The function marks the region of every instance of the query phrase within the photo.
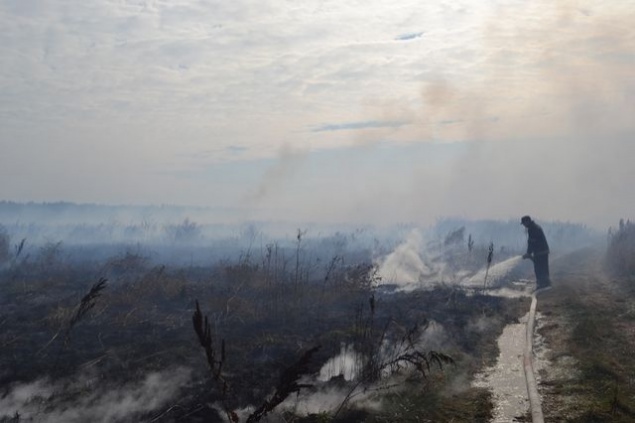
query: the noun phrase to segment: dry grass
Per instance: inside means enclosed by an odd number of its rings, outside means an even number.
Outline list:
[[[635,222],[620,220],[618,227],[615,229],[611,228],[609,231],[608,244],[606,259],[609,268],[615,275],[635,277]]]
[[[223,368],[226,358],[225,340],[221,339],[219,352],[213,340],[211,328],[207,316],[203,317],[198,301],[196,301],[196,310],[192,316],[193,326],[200,344],[205,350],[207,362],[213,378],[221,387],[221,402],[226,416],[228,420],[235,423],[239,423],[239,418],[236,412],[231,408],[229,396],[236,396],[230,387],[229,381],[223,373]],[[301,388],[307,388],[311,386],[299,383],[300,378],[309,373],[309,363],[315,353],[319,350],[321,346],[316,346],[304,352],[296,362],[282,371],[279,381],[275,388],[274,394],[268,399],[264,400],[260,406],[248,416],[246,423],[254,423],[259,421],[272,411],[293,393],[299,392]]]
[[[62,322],[62,326],[48,342],[38,351],[37,355],[41,354],[58,338],[61,333],[64,333],[64,340],[66,344],[70,341],[70,334],[74,327],[95,307],[97,299],[106,287],[107,279],[101,277],[99,281],[92,286],[88,293],[83,296],[79,303],[75,306],[71,312],[66,308],[58,306],[52,315],[50,314],[44,319],[48,321],[55,320]]]
[[[303,376],[309,374],[309,363],[314,355],[320,348],[320,346],[316,346],[306,351],[305,351],[297,361],[283,371],[273,394],[270,399],[264,401],[261,406],[256,409],[247,419],[247,423],[254,423],[259,421],[272,411],[288,397],[292,394],[298,392],[303,388],[310,388],[312,385],[300,384],[299,381]]]
[[[70,339],[70,334],[75,325],[81,321],[88,313],[88,312],[94,308],[97,299],[105,288],[106,287],[107,279],[101,277],[98,282],[93,285],[87,294],[83,297],[76,307],[74,313],[68,323],[65,333],[66,338]]]
[[[597,255],[590,251],[566,257],[553,263],[556,276],[553,289],[541,295],[538,307],[548,323],[540,330],[551,352],[550,356],[551,364],[543,375],[542,393],[544,400],[545,419],[549,421],[576,422],[635,422],[635,377],[635,339],[626,328],[632,327],[633,323],[628,314],[629,305],[635,298],[625,299],[620,280],[610,280],[598,265]],[[560,371],[559,366],[569,371]]]

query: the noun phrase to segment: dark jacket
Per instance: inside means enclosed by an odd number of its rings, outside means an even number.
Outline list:
[[[530,254],[537,255],[549,254],[549,247],[546,238],[542,229],[539,225],[532,221],[529,224],[527,228],[528,230],[528,241],[527,254],[530,255]]]

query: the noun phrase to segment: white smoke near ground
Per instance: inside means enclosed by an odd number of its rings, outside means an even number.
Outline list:
[[[446,330],[443,325],[431,319],[428,324],[425,331],[424,330],[417,342],[417,347],[426,350],[440,351],[446,348],[450,338]]]
[[[381,406],[380,400],[375,394],[374,389],[358,389],[351,393],[351,387],[337,387],[322,385],[311,391],[303,391],[296,397],[290,398],[281,405],[281,409],[290,409],[300,415],[316,414],[327,411],[332,412],[337,411],[350,394],[350,398],[348,404],[353,404],[357,407],[369,410],[379,410]]]
[[[399,290],[410,291],[421,287],[421,282],[435,273],[424,261],[421,254],[423,238],[420,230],[414,229],[409,233],[404,241],[396,247],[394,251],[376,261],[379,275],[384,283],[393,284],[398,286]]]
[[[325,363],[320,370],[318,377],[318,381],[326,382],[333,378],[341,375],[346,381],[354,380],[359,374],[360,355],[354,349],[352,345],[342,344],[340,354],[332,358]]]
[[[383,284],[394,287],[397,291],[410,292],[419,289],[425,289],[441,284],[473,289],[480,288],[499,288],[508,282],[522,262],[522,258],[518,256],[512,257],[501,262],[492,264],[488,270],[485,258],[483,260],[483,267],[476,272],[462,267],[450,261],[456,261],[456,245],[445,246],[439,243],[425,242],[421,231],[413,229],[395,249],[388,254],[374,260]]]
[[[353,385],[335,384],[310,378],[303,378],[299,383],[313,387],[301,389],[297,394],[290,396],[267,416],[267,422],[285,422],[283,414],[289,411],[298,416],[305,416],[327,412],[335,414],[345,403],[370,410],[379,410],[381,404],[372,387],[365,389],[360,385],[355,389],[351,389]],[[248,406],[234,411],[240,421],[245,421],[257,408],[253,406]],[[227,423],[231,423],[226,417],[221,405],[216,405],[215,408]]]
[[[380,390],[383,394],[391,390],[398,390],[401,383],[415,368],[411,365],[404,362],[397,373],[389,366],[383,367],[381,380],[373,383],[364,383],[360,380],[364,357],[351,344],[342,345],[339,354],[327,361],[322,367],[314,380],[305,380],[301,382],[313,385],[312,389],[301,391],[298,396],[290,397],[281,405],[280,410],[291,409],[298,415],[307,415],[312,413],[333,412],[339,409],[345,401],[350,405],[360,408],[375,410],[379,410],[381,406],[379,396],[374,394]],[[430,321],[413,344],[416,349],[422,351],[442,350],[447,344],[449,338],[443,326],[435,321]],[[388,363],[405,353],[411,351],[411,345],[398,343],[394,344],[384,339],[378,354],[379,363]]]
[[[170,370],[149,373],[139,382],[126,384],[122,386],[102,388],[98,385],[99,381],[96,377],[79,376],[71,380],[63,381],[52,381],[44,379],[14,386],[0,399],[0,417],[9,418],[19,415],[21,419],[44,423],[77,422],[112,423],[117,422],[132,421],[140,415],[158,409],[176,396],[179,391],[191,378],[191,370],[183,368],[175,368]]]

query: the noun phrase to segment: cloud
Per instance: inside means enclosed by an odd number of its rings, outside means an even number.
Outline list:
[[[203,2],[152,2],[143,4],[108,2],[74,5],[70,8],[51,1],[41,0],[36,3],[5,2],[0,8],[2,55],[3,107],[0,118],[7,131],[5,143],[13,133],[26,134],[39,145],[48,142],[37,130],[60,130],[72,147],[83,141],[72,130],[78,126],[86,128],[89,139],[114,127],[121,128],[117,137],[108,137],[111,144],[147,146],[145,134],[151,131],[155,149],[172,155],[175,151],[199,149],[210,142],[218,146],[240,144],[259,148],[260,157],[272,157],[279,147],[302,135],[301,131],[315,121],[356,120],[349,110],[364,99],[366,88],[382,80],[384,76],[380,75],[392,50],[388,34],[415,14],[411,3],[397,8],[376,3],[368,10],[347,5],[311,3],[294,7],[282,7],[276,2],[262,1],[257,7],[238,1],[230,6]],[[137,156],[142,161],[157,166],[160,162]],[[392,62],[392,69],[398,69],[400,63]]]
[[[408,33],[402,34],[394,38],[397,41],[407,41],[419,38],[423,35],[423,31],[419,32]]]
[[[234,155],[239,155],[244,153],[248,151],[249,149],[248,147],[237,145],[231,145],[226,148],[227,151]]]
[[[314,132],[336,131],[347,130],[367,129],[386,128],[397,128],[408,124],[408,122],[402,121],[363,121],[361,122],[352,122],[332,124],[326,124],[315,127],[311,130]]]

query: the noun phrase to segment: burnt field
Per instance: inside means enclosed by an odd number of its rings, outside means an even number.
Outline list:
[[[60,241],[31,246],[16,242],[0,274],[0,376],[2,421],[405,421],[422,418],[473,421],[474,415],[486,422],[491,410],[488,391],[469,387],[472,374],[496,357],[496,339],[505,324],[516,320],[526,307],[525,300],[496,298],[468,292],[442,280],[407,292],[383,280],[376,257],[369,248],[343,247],[346,235],[316,241],[299,230],[294,239],[248,247],[228,258],[179,259],[134,245],[67,245]],[[484,247],[459,245],[456,232],[444,254],[453,259],[455,269],[474,273],[484,265]],[[197,302],[200,308],[198,334],[195,327]],[[174,254],[184,257],[183,250],[173,247]]]
[[[511,273],[499,271],[521,255],[524,241],[516,222],[446,220],[426,231],[407,225],[381,230],[365,228],[350,231],[305,229],[269,236],[253,225],[236,230],[200,225],[186,219],[172,225],[143,224],[26,225],[19,222],[2,228],[2,264],[0,268],[0,421],[186,422],[191,421],[304,422],[489,421],[492,411],[491,392],[471,386],[474,374],[495,362],[498,351],[496,341],[505,326],[527,313],[528,298],[504,298],[487,295],[496,277],[521,278],[532,274],[526,262]],[[546,227],[555,247],[588,239],[583,227],[567,224],[552,224]],[[493,256],[488,282],[487,260]]]

